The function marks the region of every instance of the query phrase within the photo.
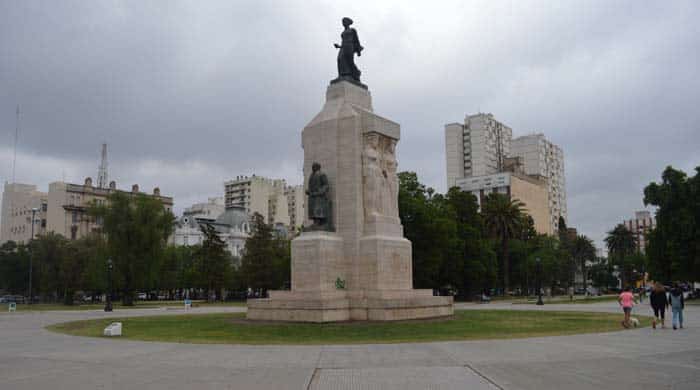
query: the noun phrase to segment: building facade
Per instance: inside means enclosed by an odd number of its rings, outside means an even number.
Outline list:
[[[35,220],[35,236],[47,232],[53,232],[72,240],[78,239],[91,233],[101,231],[102,223],[99,219],[88,215],[88,209],[93,202],[98,205],[107,203],[109,194],[117,191],[132,194],[144,194],[139,192],[138,185],[132,186],[132,191],[128,192],[116,189],[116,184],[113,180],[106,189],[93,186],[91,177],[86,179],[83,185],[61,182],[50,183],[48,193],[36,191],[36,186],[23,184],[14,184],[6,185],[3,198],[2,241],[12,240],[20,242],[28,242],[31,235],[31,208],[38,207]],[[173,204],[173,198],[160,195],[160,190],[156,187],[151,195],[145,195],[155,197],[162,201],[166,210],[171,211]],[[14,212],[9,214],[9,218],[5,218],[7,200],[7,212],[13,208]]]
[[[183,210],[183,216],[193,218],[202,218],[214,220],[220,215],[224,213],[225,209],[224,200],[222,197],[215,197],[207,199],[207,202],[201,203],[197,203]]]
[[[285,194],[287,201],[290,221],[289,225],[294,231],[302,227],[305,216],[305,193],[303,185],[298,185],[294,186],[287,186],[285,190]]]
[[[235,180],[231,180],[224,183],[225,191],[225,208],[240,207],[250,215],[257,213],[261,214],[266,222],[272,224],[283,224],[286,226],[290,225],[289,216],[288,203],[285,194],[286,184],[284,180],[278,179],[270,179],[259,176],[251,175],[253,176],[238,176]]]
[[[533,177],[512,172],[503,172],[495,174],[456,179],[456,184],[462,191],[469,192],[475,195],[480,206],[482,205],[487,195],[493,193],[498,193],[506,195],[511,199],[517,199],[525,204],[525,212],[532,217],[536,231],[541,234],[553,234],[552,228],[550,222],[546,182]]]
[[[34,236],[41,234],[46,231],[47,217],[46,218],[48,194],[44,192],[38,191],[35,185],[16,183],[5,183],[2,198],[2,209],[0,223],[0,243],[4,243],[8,241],[14,241],[20,243],[26,243],[30,241],[32,237],[32,221],[34,226]]]
[[[479,113],[474,115],[467,115],[463,123],[452,123],[445,125],[446,159],[447,185],[448,189],[456,185],[456,180],[462,178],[495,174],[503,171],[505,159],[510,153],[512,134],[512,129],[496,119],[489,113]]]
[[[549,210],[551,218],[551,226],[553,231],[558,231],[560,216],[567,220],[567,202],[563,152],[561,148],[547,140],[542,133],[521,136],[512,140],[510,152],[512,157],[521,157],[525,174],[541,178],[547,181]]]
[[[649,211],[637,211],[632,219],[623,221],[623,223],[627,229],[631,231],[636,237],[637,250],[641,253],[645,253],[646,243],[646,234],[656,227],[656,221]]]
[[[248,215],[242,208],[234,206],[224,210],[219,214],[211,218],[212,214],[201,214],[185,213],[177,220],[175,229],[171,237],[170,242],[175,245],[184,246],[188,246],[202,244],[205,238],[202,230],[202,226],[207,225],[213,226],[222,240],[226,243],[228,251],[237,259],[242,256],[245,246],[245,242],[250,234],[250,228]],[[186,210],[194,208],[198,205],[194,205]]]

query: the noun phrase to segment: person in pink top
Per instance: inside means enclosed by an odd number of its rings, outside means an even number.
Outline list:
[[[626,287],[623,292],[619,296],[618,301],[624,312],[624,319],[622,325],[626,328],[630,328],[630,317],[632,309],[635,303],[635,298],[629,287]]]

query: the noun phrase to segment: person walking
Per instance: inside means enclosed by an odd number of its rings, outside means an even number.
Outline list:
[[[657,282],[654,286],[652,290],[649,298],[652,309],[654,313],[654,319],[652,323],[653,328],[656,329],[657,321],[660,322],[662,328],[665,328],[665,311],[668,305],[668,302],[665,289],[662,284]]]
[[[619,295],[618,302],[623,309],[624,315],[624,319],[621,324],[626,328],[630,328],[630,318],[632,309],[634,305],[635,300],[634,295],[631,291],[630,287],[625,287],[624,291]]]
[[[678,326],[683,330],[683,317],[684,301],[683,292],[678,283],[674,283],[674,286],[670,293],[668,302],[671,307],[672,311],[672,321],[673,329],[676,330]]]

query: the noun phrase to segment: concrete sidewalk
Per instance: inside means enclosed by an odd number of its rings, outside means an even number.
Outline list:
[[[611,333],[523,339],[409,344],[330,346],[259,346],[178,344],[75,337],[47,332],[44,327],[52,323],[91,318],[183,314],[180,310],[144,309],[112,312],[67,312],[19,313],[0,316],[0,389],[359,389],[543,389],[556,388],[579,389],[628,389],[653,388],[696,389],[700,383],[700,306],[688,306],[685,313],[687,328],[681,331],[642,329]],[[458,304],[459,309],[619,311],[615,303],[562,305]],[[237,312],[246,310],[239,307],[194,308],[189,313]],[[647,305],[637,308],[637,314],[649,314]]]

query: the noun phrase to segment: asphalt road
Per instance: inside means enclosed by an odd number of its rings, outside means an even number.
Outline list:
[[[67,336],[46,331],[44,327],[52,323],[109,316],[101,311],[85,311],[0,314],[0,389],[296,389],[556,389],[700,389],[700,306],[688,306],[685,311],[686,329],[677,331],[644,329],[608,333],[523,339],[377,345],[287,346],[202,345],[147,342]],[[459,304],[460,309],[620,311],[615,303],[567,305],[553,304],[544,306],[499,304],[475,305]],[[180,310],[140,309],[115,311],[110,316],[135,316],[181,314]],[[244,311],[244,307],[193,308],[195,313]],[[648,305],[642,305],[637,313],[649,314]]]

